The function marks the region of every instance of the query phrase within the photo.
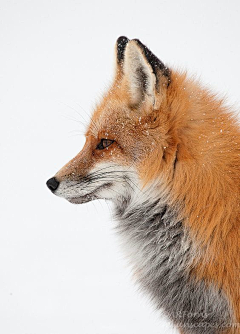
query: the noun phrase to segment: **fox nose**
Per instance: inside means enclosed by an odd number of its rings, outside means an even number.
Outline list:
[[[46,183],[47,187],[53,192],[57,189],[59,185],[59,181],[54,177],[50,178]]]

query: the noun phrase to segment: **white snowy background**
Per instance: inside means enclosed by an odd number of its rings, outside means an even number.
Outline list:
[[[216,91],[229,96],[229,102],[239,104],[240,52],[239,46],[240,34],[240,0],[170,1],[161,0],[151,1],[35,0],[0,0],[0,153],[1,158],[0,195],[0,333],[7,334],[170,334],[177,333],[171,324],[154,310],[148,300],[137,291],[113,230],[111,218],[111,206],[102,201],[76,206],[52,195],[45,185],[46,181],[71,158],[80,151],[84,141],[82,133],[96,102],[111,82],[114,66],[114,43],[120,35],[141,39],[161,60],[172,66],[188,69],[190,73],[199,75],[202,81]]]

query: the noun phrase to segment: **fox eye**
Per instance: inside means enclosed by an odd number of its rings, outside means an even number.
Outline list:
[[[97,146],[96,149],[101,150],[106,148],[110,146],[114,141],[115,140],[105,139],[101,139],[101,140]]]

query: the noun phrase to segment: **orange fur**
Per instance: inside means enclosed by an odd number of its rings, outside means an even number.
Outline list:
[[[200,250],[192,275],[197,279],[204,279],[209,282],[214,282],[218,288],[222,287],[230,299],[234,313],[236,323],[240,323],[240,205],[239,201],[240,195],[240,131],[235,118],[231,112],[224,106],[223,102],[191,80],[187,80],[185,74],[172,73],[172,82],[168,90],[167,101],[160,111],[161,115],[168,115],[166,137],[171,138],[165,153],[166,157],[157,171],[165,176],[165,181],[171,190],[172,204],[178,203],[182,208],[182,216],[185,223],[189,228],[193,239]],[[156,161],[153,154],[152,159],[146,159],[142,176],[147,178],[147,183],[156,176]],[[176,153],[178,161],[173,175],[170,167]]]

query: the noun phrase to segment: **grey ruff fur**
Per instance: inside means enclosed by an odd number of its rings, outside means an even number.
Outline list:
[[[212,285],[208,287],[203,281],[197,282],[190,278],[191,265],[194,252],[193,247],[187,232],[184,228],[182,222],[177,219],[176,210],[172,209],[167,203],[161,203],[160,199],[153,203],[148,200],[134,207],[131,206],[131,200],[119,200],[115,212],[115,217],[118,222],[116,228],[128,250],[127,254],[132,264],[141,288],[146,291],[158,309],[161,309],[170,319],[175,325],[183,329],[186,334],[214,334],[221,333],[223,328],[230,322],[230,315],[228,302],[223,292]]]

